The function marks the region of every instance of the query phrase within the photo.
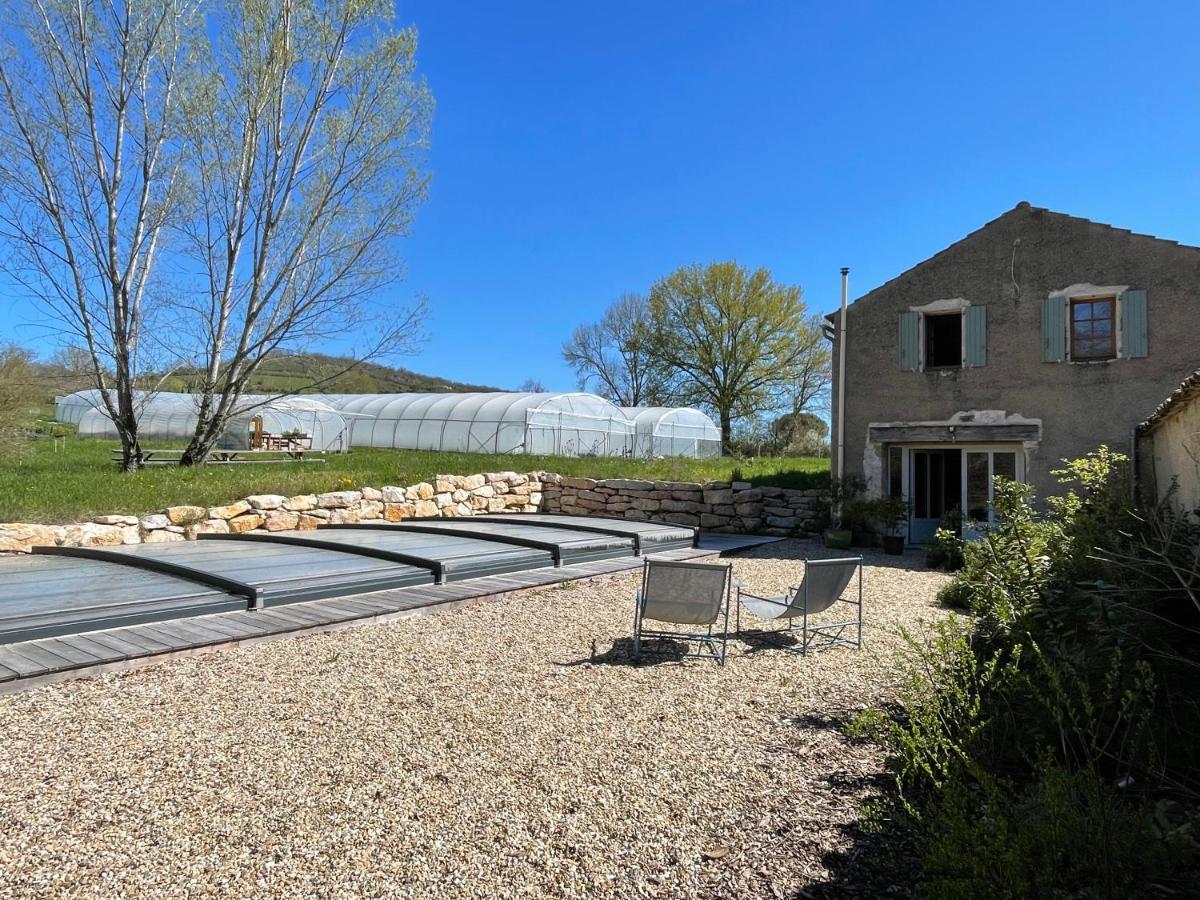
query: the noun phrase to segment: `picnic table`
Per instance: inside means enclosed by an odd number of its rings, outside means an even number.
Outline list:
[[[273,464],[294,462],[325,463],[325,451],[317,451],[306,448],[293,447],[288,449],[246,450],[214,449],[204,464],[211,465],[260,464]],[[142,451],[143,457],[143,465],[178,465],[183,453],[182,449],[147,449]],[[119,461],[122,456],[121,450],[113,448],[112,457],[114,461]]]

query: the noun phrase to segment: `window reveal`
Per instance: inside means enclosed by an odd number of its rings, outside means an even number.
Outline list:
[[[925,343],[925,369],[934,368],[961,367],[963,360],[962,329],[962,313],[949,313],[948,314],[928,315],[924,317]]]

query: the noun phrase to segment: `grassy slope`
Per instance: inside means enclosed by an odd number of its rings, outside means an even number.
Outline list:
[[[327,464],[299,464],[203,467],[196,469],[154,467],[129,476],[117,473],[109,459],[114,442],[68,439],[65,450],[55,453],[49,441],[35,441],[0,459],[0,521],[68,522],[106,513],[142,514],[177,504],[218,505],[253,493],[279,493],[289,495],[326,491],[348,486],[408,485],[441,474],[462,474],[506,470],[544,470],[590,477],[623,477],[686,481],[729,480],[734,473],[760,484],[805,488],[819,486],[828,479],[828,459],[705,460],[639,460],[491,455],[362,449],[346,455],[329,457]]]
[[[455,392],[496,391],[500,388],[455,381],[371,362],[363,362],[328,383],[313,385],[318,381],[331,377],[351,364],[351,359],[315,354],[268,358],[251,380],[247,388],[247,393],[270,393],[315,390],[330,393]],[[184,371],[166,378],[160,389],[171,391],[190,391],[195,377]]]

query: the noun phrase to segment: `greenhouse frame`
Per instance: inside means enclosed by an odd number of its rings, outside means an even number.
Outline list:
[[[624,407],[623,411],[634,426],[632,456],[639,458],[676,457],[699,458],[715,458],[721,455],[721,432],[711,418],[699,410],[687,407]]]
[[[265,431],[281,434],[312,434],[312,449],[335,452],[364,447],[500,454],[714,458],[721,455],[720,431],[711,418],[698,409],[682,407],[620,407],[601,397],[585,392],[551,393],[484,392],[472,393],[310,394],[273,398],[263,395],[245,395],[218,444],[219,449],[246,449],[254,417],[262,416]],[[197,421],[195,397],[189,393],[139,394],[141,435],[153,439],[185,439],[191,436]],[[56,419],[77,424],[79,436],[114,439],[118,436],[97,390],[86,390],[56,400]]]
[[[571,456],[624,456],[632,445],[633,427],[618,405],[590,393],[412,393],[369,395],[320,395],[334,408],[353,417],[352,446],[500,454],[533,454]]]
[[[263,431],[275,434],[302,434],[311,436],[311,449],[328,452],[344,452],[349,450],[351,428],[347,418],[317,397],[303,396],[272,398],[261,395],[246,395],[240,399],[237,410],[231,417],[217,443],[218,449],[233,450],[249,449],[249,435],[255,419],[261,417]],[[140,396],[139,435],[142,439],[177,440],[191,438],[198,420],[195,395],[181,393],[161,392],[148,396]],[[83,398],[72,395],[56,400],[56,419],[75,423],[79,437],[117,439],[119,435],[100,398],[99,391],[86,391]]]

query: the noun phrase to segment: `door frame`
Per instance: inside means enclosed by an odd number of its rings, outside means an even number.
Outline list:
[[[1025,443],[1019,442],[926,442],[895,444],[890,446],[902,449],[901,474],[901,495],[907,502],[912,500],[912,450],[959,450],[962,456],[960,466],[960,505],[965,514],[967,507],[967,468],[966,453],[971,452],[989,452],[989,477],[988,498],[989,506],[993,499],[994,487],[992,472],[994,468],[994,458],[990,455],[997,452],[1010,452],[1015,454],[1015,468],[1016,480],[1023,482],[1026,478]],[[969,528],[969,523],[963,518],[963,539],[972,539],[980,536],[977,531]],[[911,533],[913,510],[911,504],[905,524],[905,539],[908,544]],[[989,524],[993,519],[993,513],[989,507]]]

